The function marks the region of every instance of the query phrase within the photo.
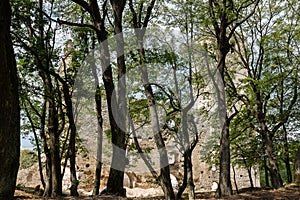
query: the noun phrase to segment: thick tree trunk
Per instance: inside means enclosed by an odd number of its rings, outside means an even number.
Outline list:
[[[52,100],[50,100],[49,103],[48,129],[49,135],[49,144],[51,163],[51,168],[52,178],[51,176],[52,182],[52,186],[51,197],[58,197],[62,195],[62,188],[61,167],[61,162],[59,153],[59,149],[60,145],[57,127],[58,127],[57,116],[56,109]]]
[[[226,118],[224,126],[222,130],[220,142],[220,162],[219,181],[218,193],[217,197],[221,197],[228,196],[232,195],[232,187],[230,177],[230,148],[229,129],[229,120]]]
[[[269,163],[269,169],[272,186],[277,189],[283,186],[283,184],[279,170],[278,166],[277,161],[274,157],[273,152],[274,154],[272,139],[271,141],[269,134],[271,133],[265,133],[264,135],[263,133],[263,138],[265,146],[265,150]]]
[[[264,166],[265,180],[266,187],[270,187],[269,178],[269,174],[268,170],[267,161],[265,157],[264,158]]]
[[[299,187],[300,185],[300,146],[299,146],[296,154],[294,166],[294,183],[298,185]]]
[[[11,8],[8,0],[2,0],[0,3],[0,71],[0,147],[0,195],[0,199],[13,199],[15,189],[17,174],[19,166],[20,146],[20,114],[18,92],[18,84],[16,64],[10,35],[11,15]]]
[[[126,81],[125,77],[126,69],[124,53],[124,43],[122,29],[122,16],[126,1],[122,0],[117,1],[115,0],[110,0],[113,10],[114,20],[115,38],[117,46],[117,55],[118,77],[118,100],[114,106],[114,110],[118,112],[114,114],[114,119],[116,122],[116,131],[112,132],[113,154],[109,177],[107,184],[107,192],[110,193],[121,196],[126,196],[126,191],[123,186],[124,172],[125,171],[126,157],[126,109],[127,105],[126,98]]]

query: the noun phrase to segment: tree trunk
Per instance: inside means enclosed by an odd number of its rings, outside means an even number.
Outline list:
[[[35,143],[37,151],[38,160],[39,170],[40,179],[43,187],[44,189],[46,186],[46,184],[44,180],[43,169],[41,154],[40,144],[37,132],[35,126],[35,125],[31,116],[30,117],[30,112],[28,110],[26,106],[25,105],[24,111],[25,109],[26,114],[31,125],[32,130],[34,135]]]
[[[269,161],[269,169],[271,180],[272,186],[276,189],[277,189],[283,186],[283,184],[279,171],[277,162],[273,155],[273,146],[272,139],[271,141],[269,134],[271,133],[264,133],[263,136],[265,147],[266,148],[265,151]]]
[[[290,163],[289,148],[288,137],[287,137],[288,135],[285,125],[283,125],[284,135],[284,157],[285,155],[284,161],[286,168],[287,177],[287,181],[288,183],[292,183],[292,173]]]
[[[226,118],[224,126],[222,130],[220,142],[220,163],[219,180],[219,184],[217,192],[217,197],[221,197],[228,196],[232,195],[232,187],[230,177],[230,148],[229,129],[229,122],[228,118]]]
[[[247,169],[250,183],[250,187],[253,188],[254,188],[253,179],[252,178],[251,167],[250,167]]]
[[[132,0],[129,3],[130,9],[133,16],[132,19],[133,25],[135,29],[135,34],[137,41],[138,48],[139,54],[139,63],[141,67],[141,74],[143,85],[146,95],[148,105],[150,113],[151,125],[152,130],[157,148],[159,152],[160,166],[160,174],[158,178],[158,181],[164,193],[165,199],[175,199],[175,197],[171,182],[170,175],[170,171],[168,161],[168,157],[164,142],[159,126],[159,121],[153,93],[152,88],[149,82],[147,67],[146,67],[144,62],[145,60],[145,54],[143,41],[145,32],[151,16],[152,10],[156,0],[152,0],[147,8],[146,15],[143,23],[142,20],[137,18],[137,14],[134,8]],[[140,7],[139,13],[141,17],[143,12],[142,7]],[[149,169],[152,167],[147,165]],[[153,175],[157,173],[152,172]]]
[[[77,189],[79,183],[78,182],[76,174],[76,127],[74,118],[73,111],[72,99],[71,94],[69,90],[69,87],[66,82],[63,82],[63,87],[65,103],[66,103],[67,115],[69,120],[70,132],[69,146],[70,166],[70,180],[71,184],[70,191],[71,196],[79,196]]]
[[[60,145],[57,127],[58,127],[57,115],[56,110],[54,103],[52,99],[47,102],[49,102],[49,106],[48,111],[49,112],[48,121],[49,142],[50,156],[51,160],[52,186],[51,197],[58,197],[62,195],[62,188],[61,167],[61,162],[59,153],[59,149]]]
[[[188,190],[188,194],[189,200],[194,200],[195,198],[195,187],[193,179],[192,162],[192,158],[191,151],[188,152],[187,160],[187,164],[186,169],[187,167],[187,174]]]
[[[123,186],[124,172],[125,171],[126,157],[126,109],[127,105],[126,98],[126,81],[125,77],[126,69],[124,53],[124,43],[122,29],[122,16],[126,1],[122,0],[117,1],[115,0],[110,0],[113,10],[114,20],[115,38],[117,46],[117,55],[118,77],[118,100],[119,101],[115,100],[114,110],[115,112],[114,119],[116,123],[116,131],[112,132],[113,154],[111,166],[108,180],[107,185],[107,192],[120,196],[126,196],[126,191]]]
[[[265,157],[264,158],[264,166],[265,180],[266,187],[270,187],[269,178],[269,174],[268,170],[267,161]]]
[[[150,113],[150,117],[152,132],[154,135],[156,146],[159,152],[160,164],[160,173],[159,180],[160,186],[161,186],[165,196],[165,199],[175,199],[175,197],[171,182],[170,175],[170,171],[169,167],[167,151],[166,150],[165,145],[159,125],[159,119],[154,98],[154,96],[152,88],[149,81],[147,68],[144,63],[145,55],[145,53],[143,47],[144,46],[142,40],[139,36],[140,35],[135,35],[137,36],[139,51],[141,69],[141,73],[143,85],[146,94],[147,100],[148,105]]]
[[[18,91],[18,82],[16,64],[10,33],[11,17],[11,8],[8,0],[4,0],[0,2],[0,75],[0,145],[0,195],[0,199],[13,199],[15,189],[17,174],[19,166],[20,146],[20,115]]]
[[[239,193],[238,187],[236,179],[236,174],[234,165],[232,165],[233,173],[234,182],[236,190],[236,193]]]
[[[99,86],[99,82],[98,80],[96,71],[94,71],[94,74],[97,87],[96,89],[95,98],[97,114],[98,124],[98,128],[97,147],[97,154],[96,163],[95,178],[94,182],[93,195],[98,195],[99,193],[100,186],[101,182],[100,183],[101,178],[102,164],[102,152],[103,132],[103,125],[102,108],[102,104],[101,91]]]
[[[294,172],[294,183],[299,186],[300,186],[300,146],[299,146],[295,157]]]
[[[190,133],[188,129],[189,123],[188,117],[188,112],[192,107],[194,105],[194,101],[192,99],[190,103],[186,108],[185,108],[181,111],[182,127],[181,133],[182,135],[182,144],[181,144],[184,150],[184,176],[182,185],[180,186],[176,197],[177,199],[181,199],[182,194],[186,188],[187,186],[188,188],[188,196],[190,200],[195,199],[195,187],[193,179],[192,160],[192,152],[198,140],[198,139],[197,135],[195,141],[191,144],[189,139]],[[198,134],[196,129],[195,132]]]

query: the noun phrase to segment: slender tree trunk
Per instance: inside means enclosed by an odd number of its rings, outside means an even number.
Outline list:
[[[50,151],[48,147],[45,131],[46,121],[46,112],[47,102],[48,101],[44,100],[42,113],[41,116],[40,123],[41,125],[40,130],[40,134],[43,148],[46,158],[46,167],[45,165],[46,173],[46,177],[43,196],[48,197],[50,197],[52,192],[52,181],[51,162]]]
[[[26,108],[24,108],[29,121],[31,125],[32,130],[34,135],[35,142],[37,150],[38,158],[39,172],[40,178],[43,188],[47,187],[46,186],[45,180],[44,179],[43,170],[41,154],[40,144],[37,132],[36,131],[35,125],[26,106],[24,107]]]
[[[96,90],[95,93],[95,99],[97,115],[98,125],[97,145],[97,152],[96,163],[95,176],[93,188],[93,195],[99,195],[99,191],[101,183],[102,160],[102,155],[103,135],[103,125],[102,106],[102,97],[97,70],[95,63],[93,63],[92,66],[92,71],[94,78]],[[93,37],[93,39],[93,49],[95,42]]]
[[[187,159],[187,174],[188,190],[188,194],[189,200],[194,200],[195,198],[195,187],[193,179],[192,161],[192,155],[191,151],[188,151],[188,155],[186,159]]]
[[[102,152],[103,132],[103,125],[102,108],[102,104],[101,91],[99,85],[99,83],[96,71],[94,73],[95,79],[97,83],[96,84],[97,86],[95,96],[96,105],[98,124],[98,128],[97,147],[97,156],[96,163],[95,178],[94,182],[93,195],[98,195],[99,193],[100,186],[101,182],[100,183],[101,178],[102,164]]]
[[[8,0],[4,0],[0,2],[0,75],[0,147],[0,195],[0,199],[13,199],[15,189],[17,174],[19,166],[20,148],[20,111],[19,107],[18,84],[16,63],[10,34],[11,16],[11,8]]]
[[[239,193],[238,187],[236,179],[236,173],[234,165],[232,165],[233,173],[234,182],[236,190],[236,193]]]
[[[299,186],[300,186],[300,146],[299,146],[295,157],[294,172],[294,183]]]
[[[247,166],[247,162],[245,158],[243,158],[244,165],[247,167],[247,170],[250,183],[250,187],[253,188],[254,187],[253,182],[251,171],[251,166],[249,167]]]
[[[250,183],[250,187],[253,188],[254,188],[253,179],[252,178],[251,167],[250,167],[247,169]]]
[[[160,173],[159,180],[158,180],[163,191],[165,196],[165,199],[175,199],[175,197],[171,182],[170,175],[170,171],[169,167],[167,151],[166,150],[165,145],[160,129],[159,124],[159,120],[155,102],[154,97],[153,91],[149,81],[147,68],[144,63],[145,56],[145,52],[144,52],[142,39],[139,34],[135,35],[137,36],[139,51],[141,69],[141,73],[143,84],[147,99],[147,101],[150,113],[150,118],[152,131],[154,135],[156,146],[159,152],[160,162]]]
[[[288,137],[287,137],[288,135],[285,125],[283,125],[284,135],[284,156],[285,156],[284,160],[286,168],[287,177],[287,181],[288,183],[292,183],[292,172],[290,163],[289,148]]]
[[[65,83],[67,82],[63,82],[63,86],[65,102],[66,103],[67,115],[69,120],[70,132],[69,146],[70,166],[70,180],[71,184],[70,191],[71,196],[79,196],[77,189],[79,183],[78,182],[76,174],[76,132],[77,134],[76,127],[73,112],[72,98],[69,90],[69,86]]]

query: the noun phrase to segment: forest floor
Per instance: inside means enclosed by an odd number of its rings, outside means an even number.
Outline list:
[[[258,188],[247,189],[243,189],[239,191],[239,193],[232,196],[224,199],[232,199],[255,200],[259,199],[268,200],[300,200],[300,187],[291,184],[283,188],[278,189],[278,190]],[[124,200],[150,200],[163,199],[163,197],[159,196],[143,198],[119,198],[112,196],[95,196],[93,197],[83,196],[75,198],[66,196],[58,199],[67,200],[80,199],[87,200],[91,199],[102,200],[111,200],[115,199]],[[48,199],[35,195],[31,191],[16,190],[15,195],[15,199],[19,200],[24,199],[32,199],[41,200]],[[214,199],[214,193],[210,192],[204,193],[196,193],[196,199]],[[183,199],[188,199],[185,195]]]

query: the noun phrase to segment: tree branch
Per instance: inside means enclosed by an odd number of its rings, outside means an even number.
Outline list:
[[[260,0],[256,0],[255,5],[253,9],[249,14],[248,16],[247,16],[243,19],[236,23],[230,32],[228,38],[231,38],[235,31],[237,27],[238,27],[247,20],[255,13],[256,7],[257,7]]]

